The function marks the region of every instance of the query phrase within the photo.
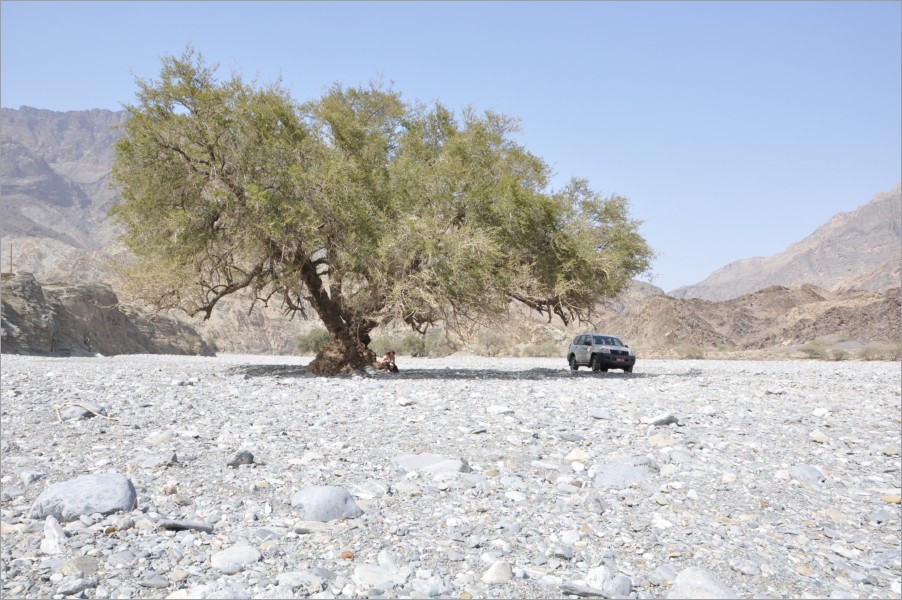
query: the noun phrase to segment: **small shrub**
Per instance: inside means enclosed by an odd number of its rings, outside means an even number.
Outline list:
[[[687,346],[675,349],[678,355],[681,359],[690,359],[697,360],[704,359],[706,354],[704,349],[697,346]]]
[[[858,356],[861,360],[870,361],[885,360],[897,362],[900,358],[900,353],[902,353],[902,349],[899,345],[886,344],[882,345],[869,345],[858,350]]]
[[[848,359],[848,351],[841,349],[833,349],[830,353],[831,360],[838,361],[842,361]]]
[[[398,354],[416,357],[440,357],[449,355],[458,350],[458,346],[444,334],[429,334],[425,335],[410,333],[401,337],[391,336],[382,336],[374,338],[368,346],[378,355],[382,355],[388,350],[395,350]]]
[[[506,346],[505,345],[508,339],[503,333],[491,330],[479,332],[477,339],[477,345],[476,349],[478,354],[485,356],[495,357],[502,353]]]
[[[442,357],[447,356],[455,352],[459,349],[456,343],[443,334],[434,334],[432,335],[427,335],[425,340],[426,354],[430,357]]]
[[[523,357],[554,357],[563,356],[567,353],[558,347],[558,345],[552,342],[543,342],[539,343],[535,343],[524,346],[520,352]]]
[[[306,355],[316,354],[327,344],[331,337],[327,330],[323,328],[315,328],[306,333],[301,334],[297,336],[295,346],[296,350],[299,354]]]
[[[204,341],[207,345],[208,347],[214,354],[219,352],[219,349],[214,339],[209,337],[204,339]]]
[[[420,334],[412,333],[403,337],[398,345],[398,348],[395,348],[396,352],[414,357],[426,356],[426,345],[425,336]]]
[[[826,347],[826,343],[821,340],[813,340],[800,347],[801,352],[809,358],[823,360],[828,358],[828,352]]]

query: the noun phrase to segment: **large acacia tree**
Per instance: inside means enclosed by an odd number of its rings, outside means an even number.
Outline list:
[[[358,89],[335,86],[313,101],[298,105],[281,85],[246,84],[238,75],[222,82],[200,54],[189,48],[181,57],[164,57],[158,80],[141,80],[118,146],[113,173],[121,200],[110,212],[124,228],[123,240],[134,254],[129,276],[137,295],[162,308],[178,308],[208,318],[221,298],[247,288],[262,302],[278,301],[289,313],[315,311],[332,337],[308,368],[316,374],[330,374],[360,368],[373,361],[369,335],[376,326],[399,320],[422,332],[439,321],[452,328],[467,323],[487,323],[504,315],[512,301],[566,322],[589,319],[598,300],[618,294],[632,277],[647,270],[652,253],[630,216],[625,198],[600,196],[579,179],[558,191],[548,190],[549,166],[515,142],[516,122],[500,114],[465,111],[459,116],[440,104],[428,107],[404,102],[399,94],[376,84]]]

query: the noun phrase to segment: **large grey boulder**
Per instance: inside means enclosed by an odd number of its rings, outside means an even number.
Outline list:
[[[355,518],[364,513],[351,495],[345,488],[337,486],[309,486],[295,493],[291,501],[292,506],[301,511],[303,520],[325,522],[347,518]]]
[[[44,490],[35,501],[30,510],[30,517],[41,520],[51,515],[60,521],[72,521],[83,515],[98,513],[106,515],[119,511],[130,511],[136,506],[137,495],[133,484],[126,476],[116,473],[103,473],[81,476],[75,479],[56,483]]]

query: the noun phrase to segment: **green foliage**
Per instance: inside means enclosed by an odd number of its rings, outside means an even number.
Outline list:
[[[706,352],[703,348],[696,346],[685,346],[683,347],[676,348],[676,352],[681,359],[689,359],[698,360],[706,358]]]
[[[800,350],[803,354],[809,358],[823,360],[829,359],[829,351],[826,343],[822,340],[818,339],[816,340],[812,340],[803,345]]]
[[[580,179],[557,191],[548,189],[549,166],[515,142],[516,120],[493,112],[456,114],[438,103],[430,107],[405,103],[398,92],[375,85],[357,88],[332,87],[317,99],[298,105],[281,85],[255,86],[235,75],[221,82],[199,53],[190,48],[179,58],[164,57],[159,80],[138,80],[138,92],[116,150],[113,178],[122,199],[110,212],[126,231],[121,238],[135,256],[127,267],[132,294],[160,306],[209,315],[220,298],[247,288],[261,301],[281,301],[286,311],[305,313],[312,307],[334,339],[358,340],[365,345],[373,328],[400,320],[421,332],[439,322],[455,331],[471,330],[502,318],[512,299],[566,322],[590,318],[599,299],[618,294],[631,278],[647,270],[653,255],[621,197],[602,197]],[[486,351],[495,351],[496,343],[482,340]]]
[[[524,357],[563,357],[566,353],[566,348],[561,348],[560,345],[550,341],[548,342],[542,342],[525,345],[520,351],[520,355]]]
[[[398,354],[417,357],[441,357],[451,354],[459,349],[458,345],[442,333],[419,334],[412,333],[401,336],[383,336],[374,338],[369,346],[380,356],[388,350],[394,350]]]
[[[486,330],[478,333],[476,343],[476,353],[480,355],[493,357],[501,354],[506,351],[509,351],[510,338],[501,332],[493,330]]]
[[[868,361],[885,360],[898,362],[902,353],[902,346],[890,344],[873,344],[861,348],[858,352],[858,358]]]
[[[830,359],[836,361],[841,361],[845,360],[849,358],[849,354],[847,350],[837,348],[832,350],[829,355]]]
[[[295,348],[298,354],[305,355],[310,355],[317,354],[329,341],[331,336],[325,328],[315,328],[305,333],[299,334],[296,339]]]

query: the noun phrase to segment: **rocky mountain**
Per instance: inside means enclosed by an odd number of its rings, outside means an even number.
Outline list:
[[[857,350],[868,346],[883,347],[891,356],[897,356],[902,325],[902,305],[900,301],[900,286],[880,292],[847,290],[833,291],[807,284],[797,287],[774,286],[725,301],[718,302],[701,299],[684,299],[663,295],[652,296],[617,315],[613,315],[604,323],[607,329],[616,332],[646,355],[669,356],[674,348],[720,349],[726,351],[760,351],[759,356],[786,357],[788,352],[776,352],[771,349],[792,350],[814,341],[851,350]]]
[[[0,219],[2,223],[0,269],[6,273],[3,291],[3,350],[110,354],[151,351],[202,353],[208,352],[292,354],[297,335],[319,325],[283,316],[278,306],[250,308],[250,298],[226,298],[208,321],[190,320],[180,313],[152,315],[124,294],[112,262],[126,254],[105,214],[116,196],[109,183],[115,139],[127,113],[98,110],[60,113],[23,107],[17,110],[0,108]],[[808,237],[775,257],[748,259],[727,266],[696,286],[677,290],[672,298],[653,285],[635,281],[624,294],[603,304],[597,322],[564,327],[518,309],[511,311],[510,321],[499,335],[507,346],[500,353],[542,348],[555,352],[575,333],[591,328],[616,333],[646,354],[667,356],[674,348],[690,346],[748,350],[790,346],[829,336],[860,345],[883,343],[899,345],[899,293],[885,290],[900,283],[900,187],[849,213],[840,214]],[[409,334],[409,330],[393,329],[376,335],[397,336]],[[101,332],[93,335],[82,327],[82,320]]]
[[[69,284],[108,283],[114,291],[120,289],[120,280],[112,264],[127,252],[115,239],[117,228],[105,217],[116,196],[109,179],[114,156],[114,144],[119,135],[118,128],[126,119],[128,113],[102,110],[59,112],[24,107],[17,109],[0,108],[0,220],[2,227],[0,271],[30,273],[40,282],[65,282]],[[310,324],[284,318],[277,307],[257,309],[248,315],[249,299],[225,299],[209,321],[192,321],[180,314],[169,315],[197,329],[206,340],[220,351],[289,354],[294,350],[294,338]]]
[[[735,261],[716,271],[700,283],[672,291],[670,295],[679,298],[699,298],[716,301],[726,300],[773,286],[796,286],[810,284],[829,289],[883,290],[900,284],[902,263],[902,186],[898,185],[891,191],[875,195],[871,201],[853,211],[836,215],[810,235],[778,254],[770,257],[757,257]]]
[[[2,280],[2,328],[0,332],[0,344],[4,353],[79,356],[131,354],[213,355],[212,350],[195,330],[177,319],[164,315],[153,315],[121,303],[109,285],[101,284],[38,284],[31,274],[19,273],[15,275],[4,274]]]
[[[58,112],[23,107],[18,110],[0,108],[0,182],[3,199],[0,215],[3,221],[3,242],[14,244],[13,251],[22,270],[27,270],[25,246],[17,248],[14,242],[27,239],[52,240],[58,249],[68,248],[89,250],[101,248],[111,241],[114,232],[105,219],[106,212],[115,198],[115,191],[110,188],[109,176],[113,159],[113,144],[118,135],[116,128],[124,122],[126,113],[102,110]]]

